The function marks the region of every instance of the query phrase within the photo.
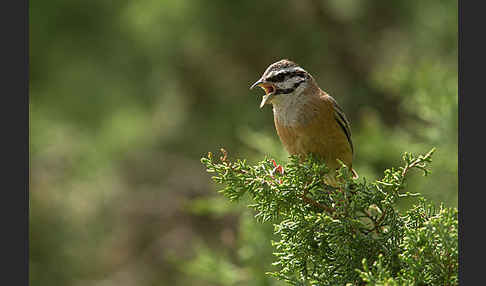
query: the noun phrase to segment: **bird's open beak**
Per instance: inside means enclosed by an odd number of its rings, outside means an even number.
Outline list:
[[[265,94],[262,99],[260,106],[260,108],[263,108],[264,105],[270,103],[274,96],[275,88],[272,84],[268,83],[261,79],[260,79],[249,88],[252,89],[256,86],[258,86],[265,90]]]
[[[258,86],[264,83],[265,82],[261,79],[258,80],[258,81],[253,84],[250,88],[250,90],[257,86]]]

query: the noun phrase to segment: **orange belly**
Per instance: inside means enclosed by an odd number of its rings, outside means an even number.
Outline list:
[[[336,159],[340,160],[351,168],[353,155],[351,147],[345,134],[339,126],[333,116],[332,110],[328,109],[327,105],[322,104],[318,113],[312,120],[308,120],[301,124],[298,123],[291,126],[286,126],[280,123],[277,115],[274,116],[275,126],[281,141],[286,149],[291,155],[298,154],[305,155],[309,153],[313,153],[321,157],[326,163],[331,170],[340,168],[341,166]]]

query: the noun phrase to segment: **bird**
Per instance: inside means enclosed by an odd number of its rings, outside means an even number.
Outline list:
[[[321,89],[312,75],[294,62],[287,59],[282,59],[268,66],[261,77],[249,88],[252,89],[257,86],[262,88],[265,92],[260,105],[260,109],[269,104],[273,105],[274,125],[281,142],[290,155],[307,155],[311,153],[323,160],[329,169],[329,173],[325,176],[324,181],[335,188],[338,184],[335,171],[341,167],[340,159],[352,172],[353,178],[357,178],[358,174],[352,167],[354,148],[351,135],[351,125],[344,112],[335,99]]]

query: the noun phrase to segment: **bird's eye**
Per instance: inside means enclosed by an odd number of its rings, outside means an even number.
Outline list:
[[[269,81],[276,82],[281,82],[285,79],[285,75],[283,74],[280,74],[273,76],[270,78],[269,77]]]

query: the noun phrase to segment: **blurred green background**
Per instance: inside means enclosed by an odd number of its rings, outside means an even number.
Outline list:
[[[402,152],[424,153],[437,146],[430,176],[424,179],[418,172],[410,176],[409,190],[421,192],[432,201],[457,207],[457,77],[457,1],[443,0],[409,1],[323,0],[267,1],[189,0],[165,1],[51,0],[30,2],[30,285],[120,285],[283,285],[263,273],[272,270],[272,226],[255,223],[244,202],[233,205],[218,195],[199,159],[210,151],[217,154],[220,147],[225,147],[233,158],[246,158],[254,163],[269,155],[284,164],[287,156],[274,130],[271,107],[258,108],[263,91],[247,89],[270,64],[282,58],[292,59],[313,74],[322,88],[336,98],[351,121],[355,151],[354,165],[362,177],[373,180],[381,176],[385,168],[399,166]]]

